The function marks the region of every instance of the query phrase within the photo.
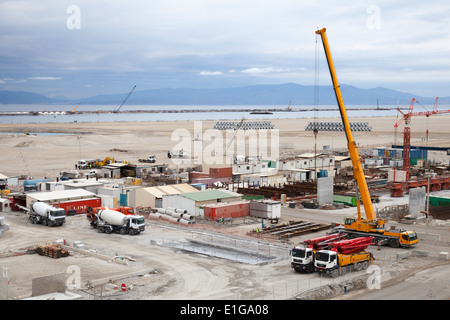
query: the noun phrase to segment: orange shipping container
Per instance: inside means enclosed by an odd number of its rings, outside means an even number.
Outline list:
[[[233,202],[210,205],[204,206],[204,218],[212,221],[219,220],[222,218],[226,219],[227,218],[234,218],[246,216],[249,216],[250,212],[250,201],[239,201],[237,202]]]
[[[232,177],[232,167],[223,167],[219,168],[210,168],[209,171],[209,176],[213,178],[219,178]]]

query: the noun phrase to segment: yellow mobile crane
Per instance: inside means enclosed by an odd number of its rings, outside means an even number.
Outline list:
[[[354,175],[365,211],[366,219],[361,219],[359,200],[357,206],[358,215],[357,219],[349,218],[345,218],[344,228],[336,228],[336,231],[348,233],[351,236],[373,236],[375,244],[388,244],[392,247],[406,246],[410,246],[418,242],[417,235],[414,231],[408,231],[394,228],[388,229],[384,229],[385,220],[377,218],[373,206],[360,159],[360,154],[356,143],[353,138],[339,84],[337,78],[326,34],[326,27],[315,32],[321,37],[329,69],[336,97],[348,144],[348,148],[354,171]]]

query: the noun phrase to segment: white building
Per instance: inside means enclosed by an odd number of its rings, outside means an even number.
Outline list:
[[[162,197],[165,195],[174,195],[178,194],[187,193],[198,192],[199,190],[192,186],[188,184],[171,184],[173,185],[158,186],[134,189],[132,193],[134,200],[135,201],[131,201],[133,207],[139,207],[162,208]]]
[[[250,186],[262,186],[277,185],[286,183],[287,181],[286,177],[282,174],[278,174],[258,173],[260,174],[256,174],[244,175],[242,177],[242,181]]]
[[[293,158],[284,159],[279,161],[279,170],[283,171],[287,171],[287,179],[290,181],[302,181],[315,179],[314,170],[318,170],[317,171],[319,175],[325,171],[327,171],[327,176],[335,176],[335,159],[334,155],[320,154],[308,153],[298,155]]]

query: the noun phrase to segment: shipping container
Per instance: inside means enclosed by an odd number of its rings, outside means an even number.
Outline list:
[[[188,173],[189,179],[190,182],[194,180],[195,180],[203,178],[208,178],[209,176],[209,174],[200,172],[195,172],[193,171]]]
[[[66,211],[66,215],[68,215],[70,211],[74,210],[76,214],[82,214],[86,213],[88,207],[100,207],[102,206],[102,202],[101,198],[93,198],[89,199],[82,199],[70,201],[65,201],[61,202],[51,203],[50,204],[55,207],[62,208]]]
[[[410,152],[410,159],[427,159],[428,154],[428,150],[416,149],[411,149]]]
[[[212,178],[221,178],[232,177],[232,167],[224,167],[220,168],[210,168],[209,171],[209,176]]]
[[[265,200],[263,201],[252,201],[250,204],[250,216],[252,216],[262,218],[273,219],[277,219],[281,218],[281,201]]]
[[[450,206],[450,195],[445,195],[443,196],[431,196],[429,197],[430,205],[433,206]]]
[[[212,205],[205,205],[203,208],[204,218],[208,220],[216,221],[221,219],[242,217],[245,216],[249,216],[250,212],[250,201],[240,201],[236,202],[223,203]]]
[[[354,207],[357,205],[357,198],[354,196],[338,195],[334,194],[336,195],[333,195],[333,202],[339,203],[343,203]]]

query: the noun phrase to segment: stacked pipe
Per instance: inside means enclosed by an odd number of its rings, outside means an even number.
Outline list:
[[[309,122],[305,130],[310,131],[312,131],[316,129],[319,131],[344,131],[344,128],[342,122]],[[369,126],[367,122],[352,122],[351,124],[350,122],[350,127],[351,131],[372,131],[372,127]]]
[[[175,223],[179,223],[187,225],[190,224],[194,224],[195,222],[195,217],[192,215],[188,214],[187,210],[186,210],[175,208],[167,207],[169,208],[158,208],[156,212],[152,213],[150,213],[149,218],[155,219],[159,219]]]
[[[219,121],[214,125],[213,129],[222,130],[236,130],[240,124],[240,129],[245,130],[253,130],[267,129],[271,129],[275,128],[271,121],[246,121],[242,122],[242,124],[238,121]]]
[[[344,240],[348,238],[348,235],[343,233],[339,233],[328,235],[325,236],[307,240],[304,241],[304,244],[308,247],[317,250],[325,250],[330,248],[332,243],[335,242]]]
[[[348,254],[361,251],[365,249],[370,245],[374,244],[373,241],[374,237],[360,237],[353,239],[349,240],[345,240],[332,243],[330,247],[330,250],[338,252],[342,254]]]

